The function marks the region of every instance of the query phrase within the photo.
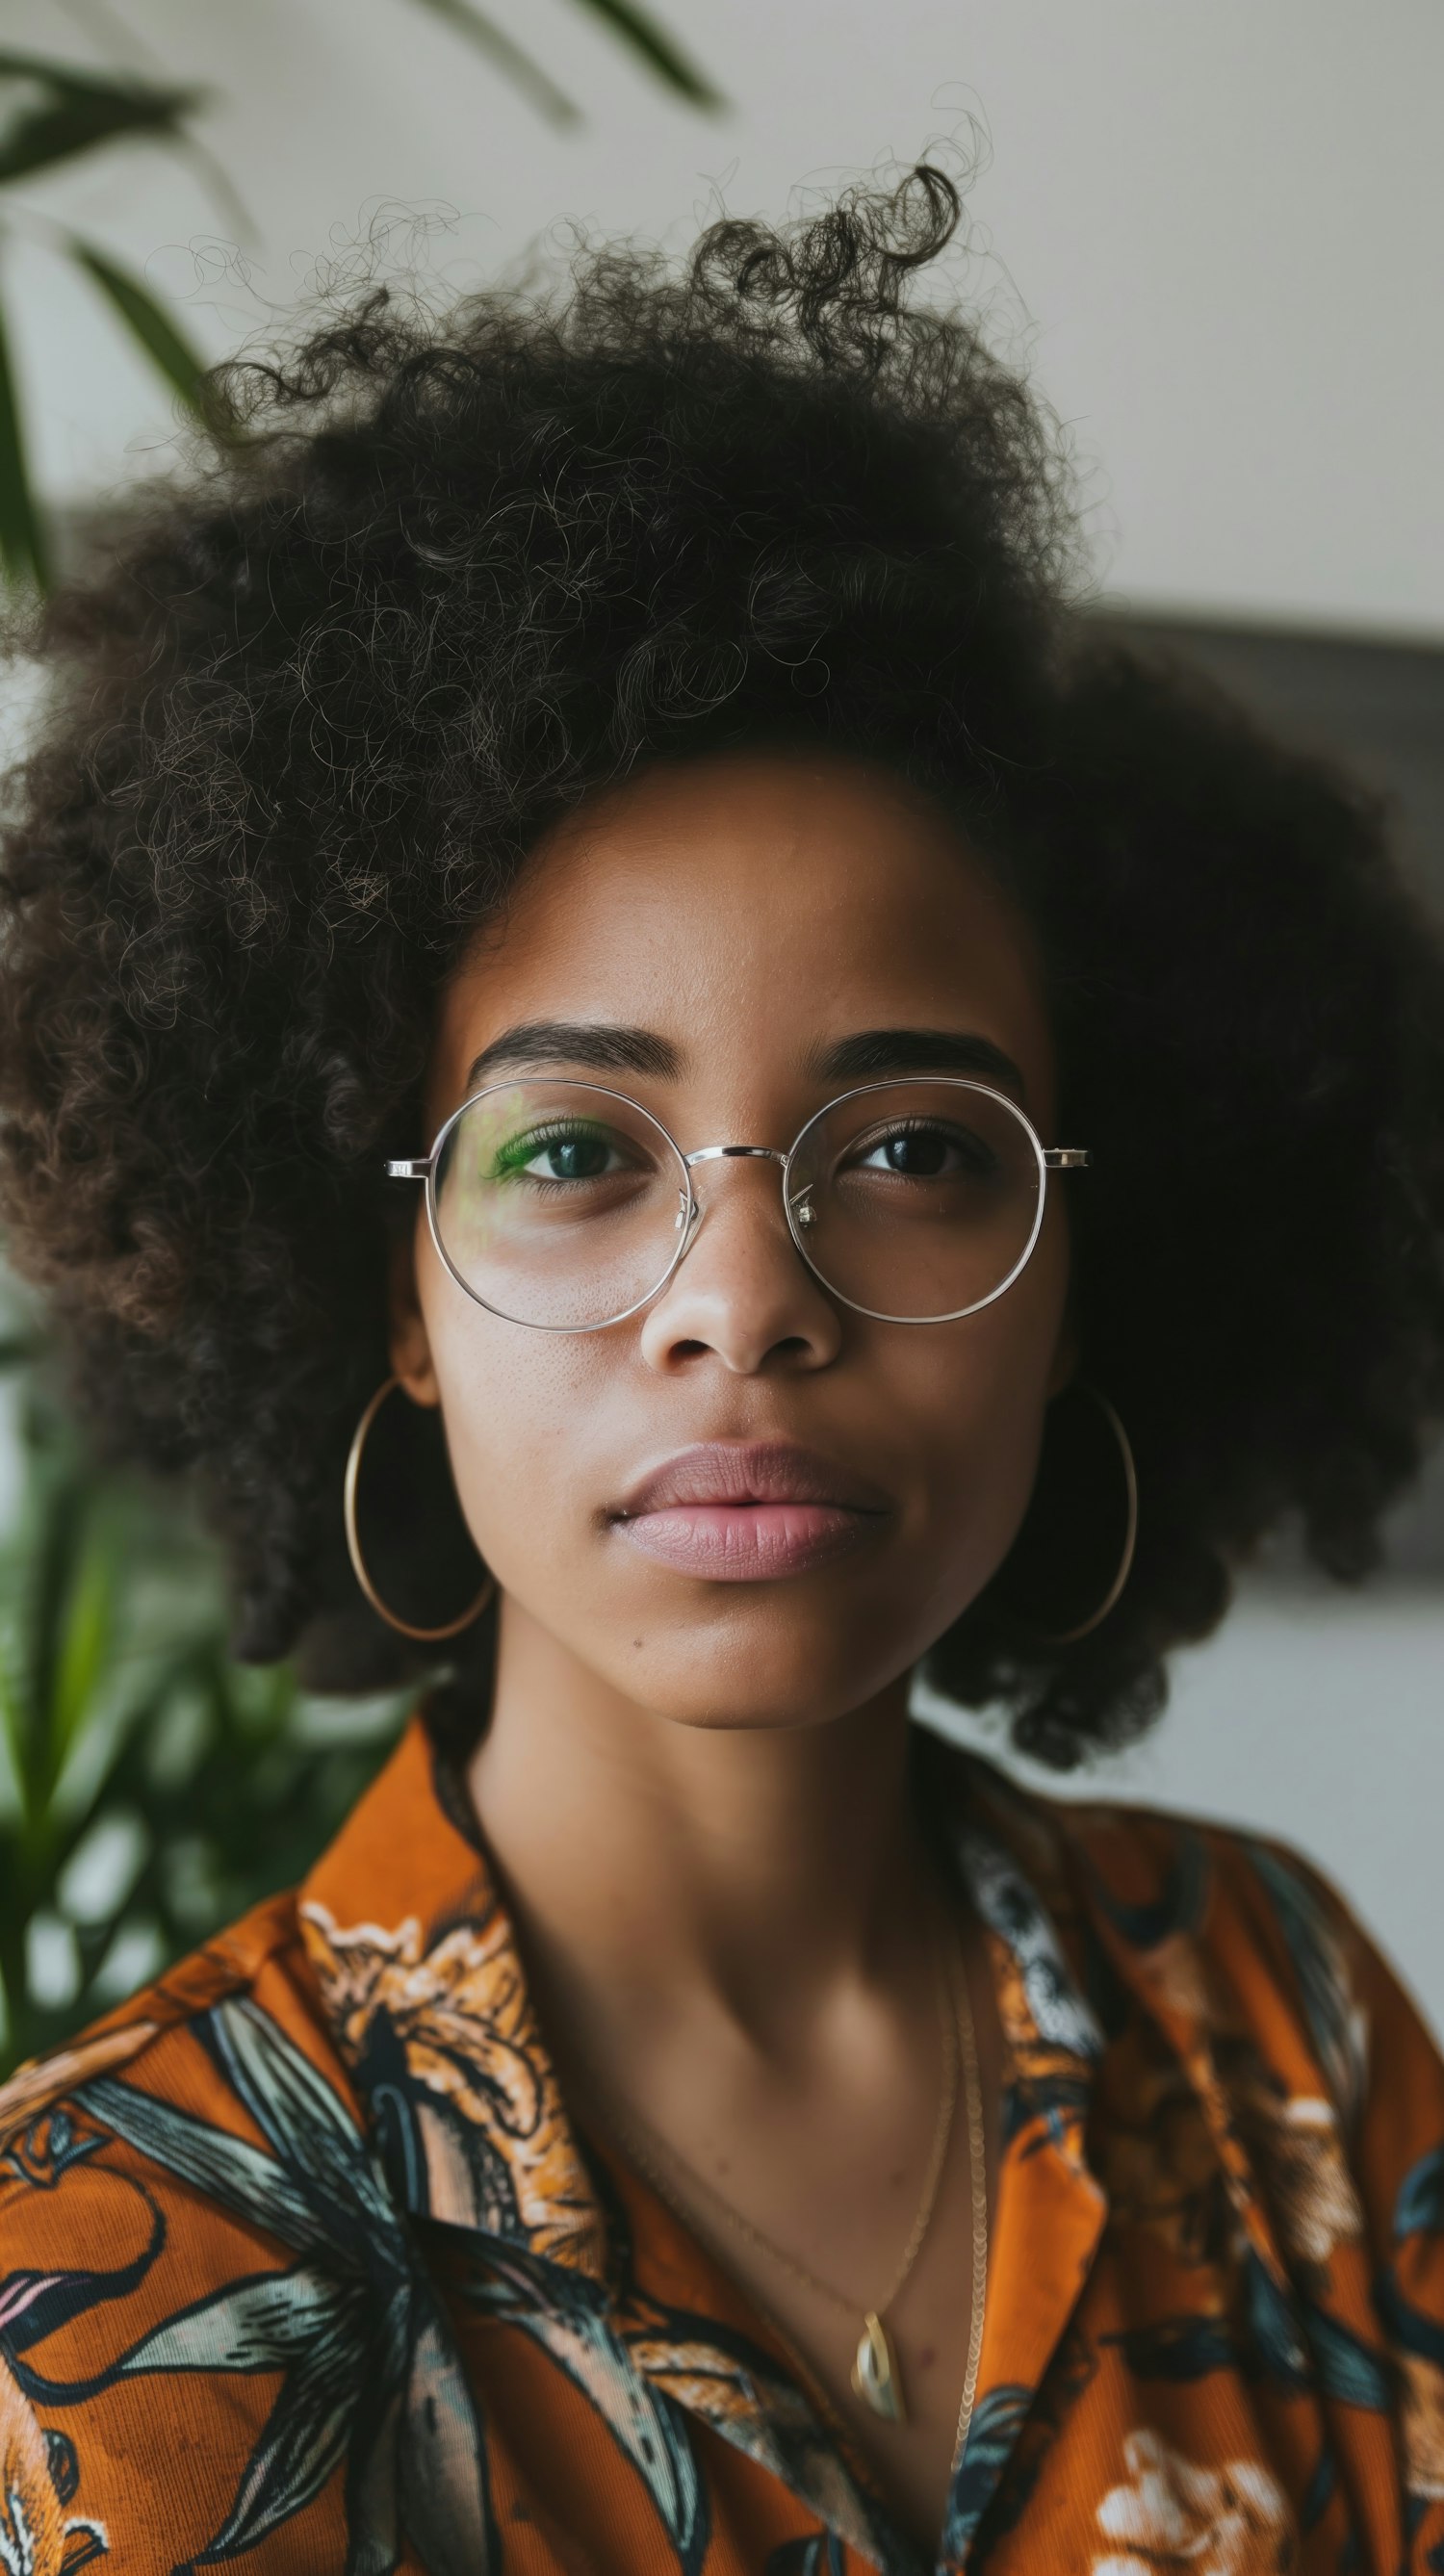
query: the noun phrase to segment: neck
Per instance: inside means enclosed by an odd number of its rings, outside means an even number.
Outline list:
[[[503,1604],[492,1718],[469,1775],[478,1815],[549,2006],[605,2035],[621,1995],[658,2037],[681,2018],[721,2014],[760,2051],[781,2050],[838,1987],[885,1982],[928,1938],[922,1895],[927,1879],[907,1796],[907,1677],[865,1704],[824,1723],[751,1729],[683,1725],[612,1690],[509,1599]]]

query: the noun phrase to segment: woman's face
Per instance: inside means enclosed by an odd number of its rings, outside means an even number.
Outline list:
[[[440,1404],[457,1488],[470,1530],[504,1594],[597,1680],[682,1723],[758,1727],[809,1724],[843,1713],[895,1681],[972,1601],[1004,1558],[1028,1502],[1048,1398],[1069,1375],[1067,1220],[1056,1183],[1033,1257],[1004,1296],[963,1320],[917,1327],[868,1319],[836,1301],[805,1266],[788,1232],[773,1161],[701,1163],[691,1177],[705,1215],[668,1285],[630,1319],[586,1334],[540,1332],[490,1314],[454,1281],[435,1252],[422,1208],[393,1296],[393,1364],[416,1400]],[[857,1080],[930,1070],[919,1046],[983,1040],[1016,1068],[1015,1092],[1046,1144],[1054,1144],[1054,1070],[1037,961],[1026,926],[940,814],[885,775],[825,754],[718,758],[656,770],[589,803],[537,849],[502,926],[480,941],[442,993],[423,1146],[473,1088],[473,1060],[510,1031],[561,1022],[578,1030],[576,1057],[531,1068],[622,1089],[662,1122],[684,1151],[721,1141],[787,1148],[808,1116],[850,1085],[826,1061],[867,1032],[927,1033],[877,1043]],[[709,1443],[724,1446],[699,1472],[736,1484],[713,1509],[637,1509],[656,1470]],[[747,1499],[743,1487],[785,1485],[797,1469],[813,1504]],[[602,1058],[589,1053],[586,1030],[607,1031]]]

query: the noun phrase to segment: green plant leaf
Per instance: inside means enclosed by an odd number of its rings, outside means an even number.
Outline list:
[[[24,1711],[15,1688],[7,1657],[0,1653],[0,1747],[13,1794],[23,1822],[29,1815],[29,1783],[26,1775]]]
[[[203,92],[163,87],[124,74],[87,72],[61,62],[0,48],[0,185],[10,184],[118,139],[137,136],[174,140],[181,135],[186,119],[203,104]]]
[[[523,93],[547,120],[558,127],[578,123],[581,111],[551,78],[548,73],[470,0],[415,0],[415,5],[426,7],[479,49]]]
[[[53,1777],[58,1780],[70,1751],[94,1711],[103,1679],[114,1623],[116,1573],[112,1549],[102,1541],[91,1538],[81,1554],[74,1584],[67,1602],[55,1668],[50,1727]]]
[[[42,589],[48,585],[48,559],[41,514],[30,484],[20,412],[3,313],[0,311],[0,567],[17,586],[31,579]]]
[[[723,108],[728,102],[651,15],[631,0],[577,0],[577,4],[599,19],[644,61],[658,79],[696,106],[713,113]]]
[[[67,1611],[80,1559],[85,1508],[82,1487],[73,1475],[38,1481],[32,1492],[30,1536],[29,1667],[22,1690],[30,1738],[28,1763],[31,1814],[37,1821],[48,1808],[61,1763],[54,1735],[58,1677],[65,1650]]]
[[[88,243],[76,238],[71,245],[73,259],[92,278],[142,350],[190,408],[198,408],[200,382],[206,370],[205,363],[145,286]]]

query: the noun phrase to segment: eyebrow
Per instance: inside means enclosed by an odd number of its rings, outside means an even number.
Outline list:
[[[896,1075],[949,1073],[980,1077],[1025,1097],[1026,1085],[1022,1070],[1007,1053],[991,1041],[973,1032],[929,1028],[895,1027],[859,1031],[809,1055],[806,1069],[819,1079],[864,1082]]]
[[[497,1071],[540,1066],[581,1066],[593,1071],[638,1074],[660,1079],[678,1079],[683,1069],[683,1056],[668,1040],[644,1028],[614,1023],[540,1020],[522,1023],[502,1032],[475,1057],[467,1073],[467,1091]]]
[[[468,1093],[497,1072],[554,1065],[673,1081],[685,1071],[684,1053],[659,1033],[634,1025],[589,1021],[539,1020],[521,1023],[499,1034],[474,1058],[465,1080]],[[817,1081],[861,1082],[926,1073],[950,1073],[985,1079],[1026,1099],[1026,1081],[1016,1062],[992,1041],[972,1032],[920,1027],[886,1027],[860,1031],[810,1052],[804,1061],[806,1073]]]

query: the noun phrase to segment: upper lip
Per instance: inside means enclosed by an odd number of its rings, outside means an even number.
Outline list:
[[[826,1503],[861,1511],[885,1511],[891,1500],[874,1482],[807,1447],[783,1442],[709,1442],[683,1449],[639,1477],[613,1510],[613,1518],[624,1518],[677,1506],[803,1502]]]

